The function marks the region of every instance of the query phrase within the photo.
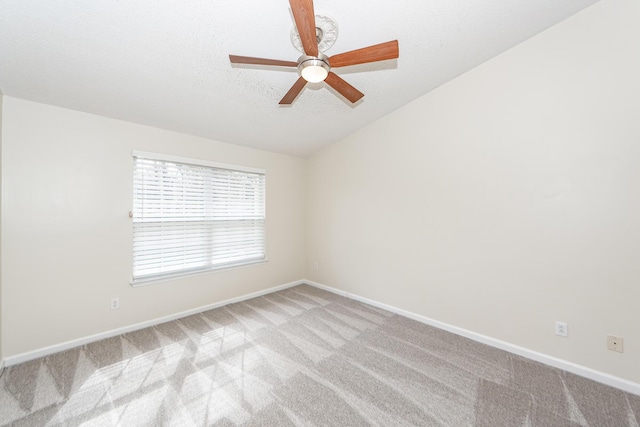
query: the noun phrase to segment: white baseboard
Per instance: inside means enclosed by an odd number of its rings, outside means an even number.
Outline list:
[[[0,360],[0,377],[1,377],[4,371],[5,366],[5,362],[4,360]]]
[[[571,362],[541,353],[503,341],[426,317],[412,312],[344,291],[309,280],[304,280],[303,283],[358,301],[368,304],[417,321],[470,339],[535,361],[558,368],[595,381],[640,396],[640,384],[602,372]]]
[[[252,293],[143,322],[46,347],[8,357],[0,361],[0,376],[4,368],[104,339],[131,332],[224,306],[230,304],[247,300],[302,284],[306,284],[355,300],[368,304],[417,321],[517,355],[546,364],[619,389],[640,396],[640,384],[564,360],[458,327],[383,303],[309,280],[299,280]]]
[[[213,309],[221,307],[226,305],[243,301],[282,290],[305,283],[303,279],[252,293],[188,310],[139,323],[76,339],[31,351],[12,356],[6,357],[2,363],[8,367],[59,352],[84,345],[93,342],[146,328]]]

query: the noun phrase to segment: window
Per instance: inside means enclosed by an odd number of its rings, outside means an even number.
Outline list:
[[[247,264],[266,260],[265,251],[265,171],[147,153],[134,152],[133,191],[133,283],[162,279],[179,275]]]

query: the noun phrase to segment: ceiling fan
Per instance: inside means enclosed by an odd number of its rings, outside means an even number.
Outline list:
[[[228,55],[232,64],[270,65],[274,66],[297,67],[300,76],[291,88],[280,101],[280,105],[288,105],[292,103],[308,82],[314,83],[325,82],[353,104],[365,95],[330,70],[335,68],[398,58],[399,54],[398,40],[395,40],[327,57],[318,48],[318,41],[313,0],[289,0],[304,53],[296,62],[232,55]]]

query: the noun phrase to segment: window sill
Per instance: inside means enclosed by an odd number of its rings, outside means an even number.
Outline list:
[[[213,273],[238,269],[255,266],[260,264],[264,264],[268,263],[269,259],[265,259],[261,260],[258,260],[237,265],[223,266],[191,272],[176,273],[160,277],[156,277],[144,279],[132,280],[129,282],[132,287],[142,287],[158,283],[177,280],[192,277],[207,275]]]

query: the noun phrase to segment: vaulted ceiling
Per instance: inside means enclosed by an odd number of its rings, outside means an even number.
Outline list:
[[[315,0],[315,14],[330,17],[338,24],[338,34],[334,45],[325,52],[330,55],[396,39],[400,42],[400,59],[334,69],[339,75],[366,95],[362,100],[353,105],[322,83],[308,85],[290,107],[277,104],[298,77],[296,68],[230,65],[229,54],[296,61],[300,54],[291,43],[290,32],[294,23],[288,0],[53,0],[3,0],[0,4],[0,90],[7,95],[218,140],[303,157],[334,142],[596,2],[592,0],[369,0],[365,1]]]

